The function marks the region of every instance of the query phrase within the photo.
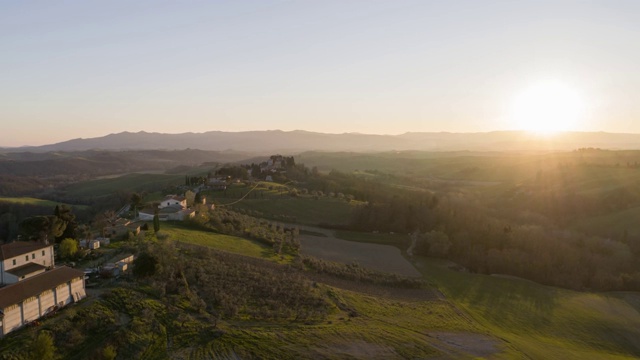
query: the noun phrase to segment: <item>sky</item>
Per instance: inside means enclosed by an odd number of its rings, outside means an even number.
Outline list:
[[[518,129],[522,124],[513,119],[515,98],[542,80],[560,82],[581,100],[581,115],[569,130],[640,133],[640,1],[526,1],[510,0],[432,1],[378,0],[267,1],[0,1],[0,146],[43,145],[71,139],[95,137],[129,130],[169,133],[282,129],[342,133],[400,134],[407,132],[478,132]]]

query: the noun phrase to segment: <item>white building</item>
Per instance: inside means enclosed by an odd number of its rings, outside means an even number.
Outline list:
[[[18,282],[0,289],[0,336],[3,336],[59,308],[86,297],[83,272],[63,266],[37,275],[27,280]]]
[[[28,241],[30,242],[16,242],[0,245],[0,287],[0,304],[0,337],[58,308],[86,297],[83,272],[66,267],[60,267],[54,268],[55,263],[52,245]]]
[[[157,208],[161,209],[172,206],[179,206],[183,209],[187,207],[187,201],[185,197],[181,196],[169,195],[163,200]]]
[[[54,254],[52,245],[46,245],[39,242],[21,241],[0,245],[0,286],[14,283],[28,278],[43,272],[54,265]]]

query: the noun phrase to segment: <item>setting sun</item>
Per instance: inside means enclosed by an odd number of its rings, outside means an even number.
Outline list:
[[[519,129],[524,130],[541,133],[549,133],[561,131],[575,130],[578,126],[584,109],[584,105],[582,100],[576,91],[568,85],[558,81],[544,81],[532,85],[517,95],[512,104],[512,120]]]

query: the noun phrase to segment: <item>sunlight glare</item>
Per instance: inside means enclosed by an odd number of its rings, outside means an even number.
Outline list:
[[[551,81],[544,81],[534,84],[516,96],[512,105],[512,118],[518,129],[539,133],[551,133],[565,131],[575,130],[582,116],[584,105],[582,100],[576,91],[572,88],[564,83],[553,80]]]

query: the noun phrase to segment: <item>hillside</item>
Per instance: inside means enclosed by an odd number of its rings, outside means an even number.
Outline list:
[[[283,173],[298,180],[250,184],[230,180],[226,190],[210,189],[200,192],[215,209],[199,206],[197,217],[185,223],[162,223],[158,234],[128,235],[112,243],[113,248],[145,256],[151,268],[119,282],[106,280],[90,299],[35,328],[21,330],[0,341],[0,359],[22,359],[37,331],[53,331],[58,352],[65,359],[101,358],[101,351],[114,346],[119,358],[368,359],[550,359],[631,359],[640,357],[640,269],[637,264],[640,244],[635,220],[640,203],[640,151],[612,151],[585,149],[568,152],[518,154],[503,152],[456,152],[304,153]],[[145,193],[145,202],[153,202],[175,191],[186,175],[211,171],[216,164],[181,166],[168,173],[134,173],[72,183],[57,189],[68,198],[108,201],[106,209],[117,209],[127,202],[130,192]],[[46,200],[9,198],[11,209],[29,204],[54,205]],[[255,157],[239,163],[263,161],[264,157]],[[53,154],[32,154],[34,158]]]
[[[36,152],[12,152],[0,153],[0,196],[33,195],[44,190],[67,184],[94,179],[100,177],[140,172],[170,172],[183,174],[188,170],[203,164],[210,164],[206,171],[214,167],[216,163],[224,163],[238,161],[252,156],[252,154],[231,151],[221,152],[188,149],[176,151],[148,150],[120,151],[103,151],[93,150],[68,152],[62,151],[40,153]]]

